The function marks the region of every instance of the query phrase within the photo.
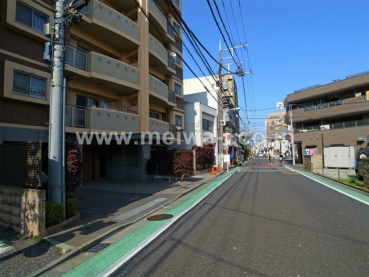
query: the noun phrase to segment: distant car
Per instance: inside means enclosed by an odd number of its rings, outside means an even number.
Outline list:
[[[356,152],[355,159],[355,171],[357,179],[362,180],[363,180],[364,171],[364,167],[362,161],[362,159],[364,156],[369,159],[369,150],[368,148],[366,149],[360,149]]]
[[[258,156],[263,156],[263,153],[259,153]]]

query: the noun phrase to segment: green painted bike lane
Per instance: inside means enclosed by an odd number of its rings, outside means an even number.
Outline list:
[[[70,271],[62,275],[65,277],[87,277],[105,275],[104,271],[118,261],[128,255],[137,248],[147,242],[152,240],[171,225],[185,213],[189,211],[194,206],[229,178],[241,168],[237,167],[228,172],[224,173],[204,186],[204,188],[195,194],[192,195],[181,203],[168,211],[166,213],[174,215],[171,219],[162,221],[148,221],[145,225],[126,236],[114,244],[105,249],[90,259],[79,265]]]
[[[345,187],[345,185],[340,185],[336,183],[336,182],[313,173],[298,169],[288,165],[285,165],[285,167],[293,171],[295,171],[302,175],[315,181],[319,183],[336,191],[354,199],[367,205],[369,205],[369,196],[359,192],[349,187]]]

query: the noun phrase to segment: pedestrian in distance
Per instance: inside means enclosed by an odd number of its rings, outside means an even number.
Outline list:
[[[271,163],[271,155],[272,154],[268,153],[268,165],[272,164]]]
[[[280,166],[284,165],[283,164],[284,157],[283,154],[280,154],[279,156]]]

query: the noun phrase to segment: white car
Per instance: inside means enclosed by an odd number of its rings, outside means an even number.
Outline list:
[[[263,156],[263,153],[259,153],[258,156]]]

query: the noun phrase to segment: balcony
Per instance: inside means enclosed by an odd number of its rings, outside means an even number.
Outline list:
[[[89,55],[88,70],[91,75],[91,79],[96,81],[94,82],[100,86],[104,86],[109,89],[119,92],[131,93],[137,91],[139,84],[139,70],[136,68],[127,64],[114,59],[94,52],[90,52]]]
[[[168,22],[167,18],[164,14],[164,13],[154,0],[149,0],[149,8],[150,14],[149,12],[150,20],[155,24],[155,28],[152,23],[151,25],[150,23],[149,28],[150,33],[155,34],[156,34],[157,37],[161,37],[161,34],[166,34],[162,37],[167,43],[171,43],[175,41],[174,39],[174,35],[173,28],[169,22]]]
[[[314,125],[308,126],[301,128],[296,128],[294,129],[294,133],[301,133],[315,131],[322,131],[340,129],[347,128],[360,127],[365,126],[369,126],[369,120],[359,120],[357,121],[351,121],[334,123],[321,125]]]
[[[127,113],[113,110],[96,108],[90,108],[86,110],[87,128],[94,129],[109,130],[121,132],[128,132],[139,133],[139,116],[135,114]]]
[[[89,2],[88,9],[90,12],[83,17],[83,22],[78,25],[74,25],[73,28],[77,28],[90,35],[93,37],[105,42],[117,49],[121,51],[132,51],[138,47],[140,29],[138,25],[127,17],[99,1],[94,0]]]
[[[178,24],[174,23],[173,24],[173,28],[175,33],[175,37],[179,39],[181,39],[182,35],[181,34],[181,28]]]
[[[71,105],[66,105],[65,112],[65,125],[71,127],[76,127],[85,128],[86,126],[86,110],[85,108],[81,108]]]
[[[152,76],[150,76],[149,84],[150,96],[150,103],[154,103],[159,105],[163,105],[166,107],[171,107],[175,106],[175,100],[172,99],[173,95],[173,94],[169,92],[168,86],[156,78]]]
[[[87,109],[82,107],[79,107],[71,105],[67,105],[66,108],[65,125],[71,127],[75,127],[86,128],[96,130],[108,130],[120,132],[128,132],[139,133],[139,116],[136,114],[125,112],[118,111],[113,109],[108,109],[91,107]]]
[[[172,103],[176,104],[176,96],[174,91],[173,90],[169,90],[168,88],[168,101]]]
[[[180,0],[171,0],[174,5],[175,5],[178,10],[180,10],[181,6],[180,5]]]
[[[169,132],[170,124],[167,122],[152,118],[149,119],[150,123],[150,124],[149,128],[150,132],[157,132],[161,135],[162,135],[167,132]]]
[[[88,53],[77,48],[67,45],[66,47],[65,64],[66,62],[65,71],[66,76],[86,82],[92,83],[106,89],[114,91],[118,93],[125,93],[127,94],[137,92],[139,84],[139,71],[138,69],[118,60],[93,52]]]
[[[293,122],[302,122],[310,120],[317,119],[339,116],[343,114],[356,114],[368,111],[369,107],[369,101],[363,101],[362,97],[355,97],[321,104],[292,110]],[[289,122],[289,113],[286,113],[285,118],[286,122]]]
[[[86,71],[87,69],[87,59],[88,53],[85,51],[69,45],[66,45],[65,48],[66,49],[65,56],[65,63],[81,69]]]
[[[160,42],[150,34],[149,35],[149,41],[150,57],[149,62],[150,66],[161,72],[165,75],[168,75],[175,74],[175,63],[174,58],[168,55],[168,52]]]
[[[182,68],[183,67],[182,62],[182,58],[177,54],[175,58],[175,64],[178,68]]]

